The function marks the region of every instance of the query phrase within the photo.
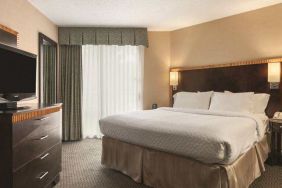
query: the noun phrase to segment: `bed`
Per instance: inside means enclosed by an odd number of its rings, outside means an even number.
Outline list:
[[[267,64],[261,63],[241,66],[226,67],[190,70],[185,69],[181,74],[182,79],[178,91],[205,91],[213,89],[220,91],[225,89],[238,92],[244,92],[249,91],[270,93],[270,98],[265,115],[241,112],[220,111],[207,109],[171,108],[161,108],[154,110],[141,111],[111,116],[100,120],[100,128],[104,136],[102,140],[103,145],[102,164],[109,168],[117,170],[130,177],[135,181],[156,188],[185,188],[190,187],[231,188],[243,188],[247,187],[266,170],[264,164],[268,156],[269,150],[267,126],[267,120],[280,106],[280,91],[273,92],[268,89],[267,76],[264,74]],[[233,81],[235,72],[242,74],[241,70],[255,72],[250,80],[250,74],[243,74],[240,81]],[[200,75],[197,85],[187,84]],[[221,78],[223,74],[227,78],[222,81],[213,82],[216,77]],[[255,77],[259,81],[259,85],[249,84]],[[211,81],[208,75],[213,75]],[[189,73],[189,78],[184,77]]]
[[[155,110],[149,110],[133,112],[120,115],[110,116],[101,120],[101,130],[104,135],[121,141],[161,151],[176,154],[182,156],[189,157],[208,164],[218,163],[219,164],[230,164],[242,154],[246,152],[255,142],[259,141],[264,137],[266,128],[266,117],[262,117],[250,114],[230,112],[220,112],[205,110],[199,110],[175,108],[160,108]]]

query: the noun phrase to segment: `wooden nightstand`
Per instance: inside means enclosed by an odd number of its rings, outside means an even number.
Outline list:
[[[269,124],[271,135],[271,146],[270,161],[269,159],[270,164],[275,165],[282,165],[281,145],[282,124],[282,119],[269,119]]]

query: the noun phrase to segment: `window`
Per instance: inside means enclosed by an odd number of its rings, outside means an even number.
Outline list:
[[[115,114],[137,110],[141,110],[143,106],[143,76],[144,54],[144,46],[132,46],[102,45],[84,45],[82,48],[82,70],[83,80],[82,103],[82,127],[83,137],[85,138],[102,137],[99,128],[99,120],[104,117]]]

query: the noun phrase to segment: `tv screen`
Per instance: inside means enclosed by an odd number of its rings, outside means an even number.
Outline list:
[[[32,54],[1,44],[0,47],[0,96],[9,100],[18,100],[34,96],[36,91],[36,56]]]

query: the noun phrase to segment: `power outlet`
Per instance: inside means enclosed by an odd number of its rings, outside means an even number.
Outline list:
[[[158,105],[156,104],[152,104],[152,109],[157,109],[158,107]]]

